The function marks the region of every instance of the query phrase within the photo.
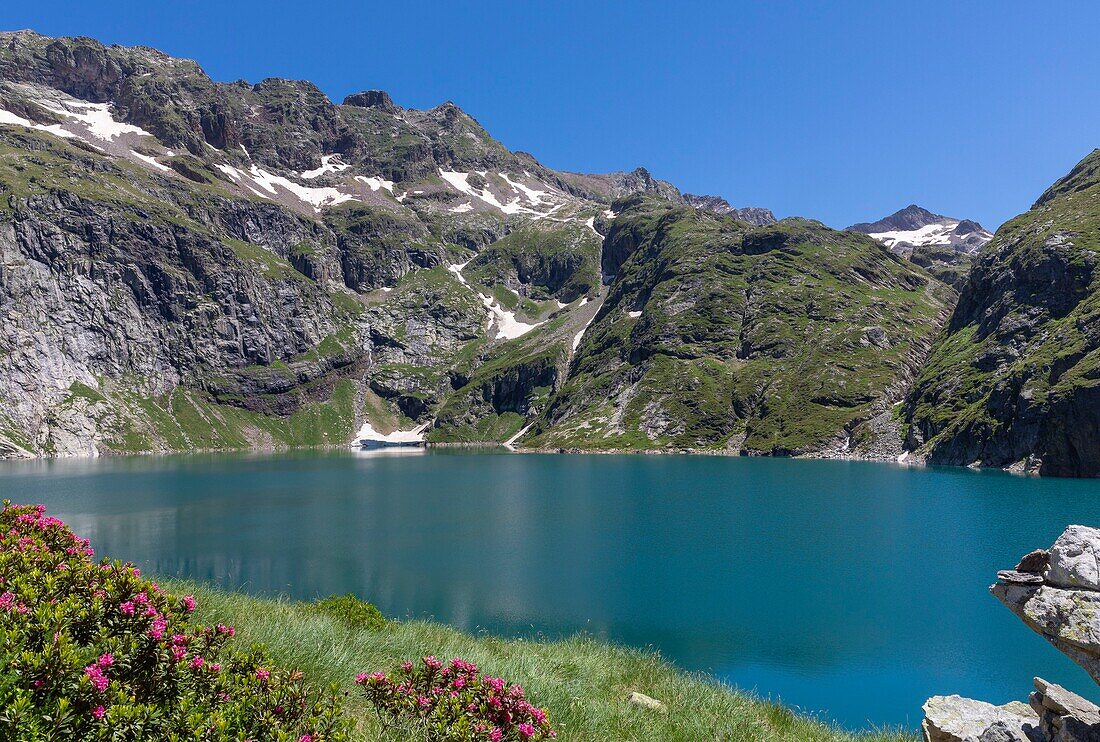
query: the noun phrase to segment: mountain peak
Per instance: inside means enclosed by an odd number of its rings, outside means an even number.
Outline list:
[[[876,222],[854,224],[847,229],[867,234],[898,254],[909,255],[916,248],[949,247],[959,253],[974,254],[994,236],[975,221],[955,218],[934,213],[916,204],[911,204]]]
[[[876,222],[855,224],[847,229],[870,234],[893,231],[905,231],[914,230],[933,224],[959,221],[932,212],[916,204],[911,204]]]
[[[372,89],[349,95],[343,100],[343,105],[348,106],[364,108],[378,108],[385,111],[395,113],[398,109],[389,94],[385,91]]]

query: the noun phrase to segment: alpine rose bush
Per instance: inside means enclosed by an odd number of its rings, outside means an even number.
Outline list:
[[[405,662],[392,678],[384,673],[360,674],[356,679],[386,726],[402,727],[430,742],[462,742],[486,740],[490,742],[528,742],[555,738],[546,710],[532,705],[525,699],[522,687],[488,675],[481,675],[476,665],[456,658],[446,665],[433,656],[426,656],[419,663]]]
[[[0,739],[22,740],[260,740],[334,742],[347,739],[333,694],[322,697],[308,690],[301,673],[272,667],[260,646],[242,652],[230,646],[235,630],[228,626],[202,627],[189,622],[196,605],[193,596],[176,597],[164,592],[129,563],[93,560],[94,550],[59,520],[46,515],[44,506],[20,506],[4,501],[0,517]]]

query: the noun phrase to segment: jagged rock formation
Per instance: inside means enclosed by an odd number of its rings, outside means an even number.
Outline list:
[[[1100,530],[1072,524],[1048,550],[1038,550],[1025,556],[1015,568],[998,572],[999,582],[989,590],[1025,623],[1085,669],[1100,684],[1100,569],[1097,558],[1100,553]],[[922,727],[926,741],[937,742],[1090,742],[1100,739],[1100,707],[1056,684],[1037,678],[1027,705],[1015,702],[1000,707],[956,696],[930,698],[924,706],[925,718]]]
[[[716,196],[705,195],[701,196],[688,193],[683,193],[684,202],[688,205],[723,215],[727,215],[755,226],[765,226],[777,221],[770,209],[756,207],[736,208],[731,206],[726,199]]]
[[[907,447],[926,456],[933,463],[1001,467],[1061,476],[1100,476],[1100,200],[1100,153],[1097,149],[1042,195],[1030,211],[1006,223],[974,263],[946,332],[939,338],[903,409],[909,428]]]

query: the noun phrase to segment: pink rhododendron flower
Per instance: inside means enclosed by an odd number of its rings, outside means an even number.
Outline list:
[[[264,681],[268,680],[270,677],[270,671],[263,668],[257,669],[255,674],[257,679]]]
[[[530,724],[526,723],[522,723],[517,726],[517,731],[523,736],[528,738],[534,735],[536,729]]]
[[[191,667],[197,669],[201,668],[204,664],[204,660],[202,656],[195,656],[191,662]]]
[[[499,727],[495,727],[490,730],[489,739],[493,742],[498,742],[502,739],[503,735],[502,731]]]
[[[188,595],[183,598],[184,605],[187,612],[193,612],[196,608],[197,604],[195,599],[193,595]]]
[[[110,653],[105,653],[99,657],[98,661],[98,665],[103,668],[110,667],[114,662],[114,656]]]
[[[126,615],[133,615],[135,612],[135,607],[133,602],[127,601],[119,604],[119,611]]]
[[[101,668],[96,663],[85,667],[84,672],[85,676],[89,678],[94,688],[101,693],[105,691],[109,684],[109,680],[102,672]]]
[[[100,705],[91,711],[92,716],[97,720],[102,719],[106,712],[105,707]]]

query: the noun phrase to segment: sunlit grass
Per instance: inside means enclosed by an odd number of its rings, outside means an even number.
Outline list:
[[[487,636],[472,636],[440,624],[420,621],[390,622],[378,630],[357,628],[293,601],[259,599],[181,582],[170,585],[176,593],[194,592],[199,601],[197,620],[207,623],[225,622],[236,626],[238,641],[264,643],[279,663],[300,668],[317,684],[339,683],[347,692],[345,708],[361,739],[406,740],[391,730],[385,738],[372,711],[361,699],[352,681],[358,672],[394,669],[401,661],[431,654],[444,658],[459,657],[477,663],[483,670],[523,685],[533,703],[548,708],[561,740],[686,740],[806,740],[828,742],[914,742],[915,735],[895,730],[853,735],[795,713],[776,703],[763,701],[700,676],[679,671],[657,655],[610,645],[582,635],[557,641],[504,640]],[[626,700],[633,690],[661,700],[668,707],[665,713],[635,708]]]

